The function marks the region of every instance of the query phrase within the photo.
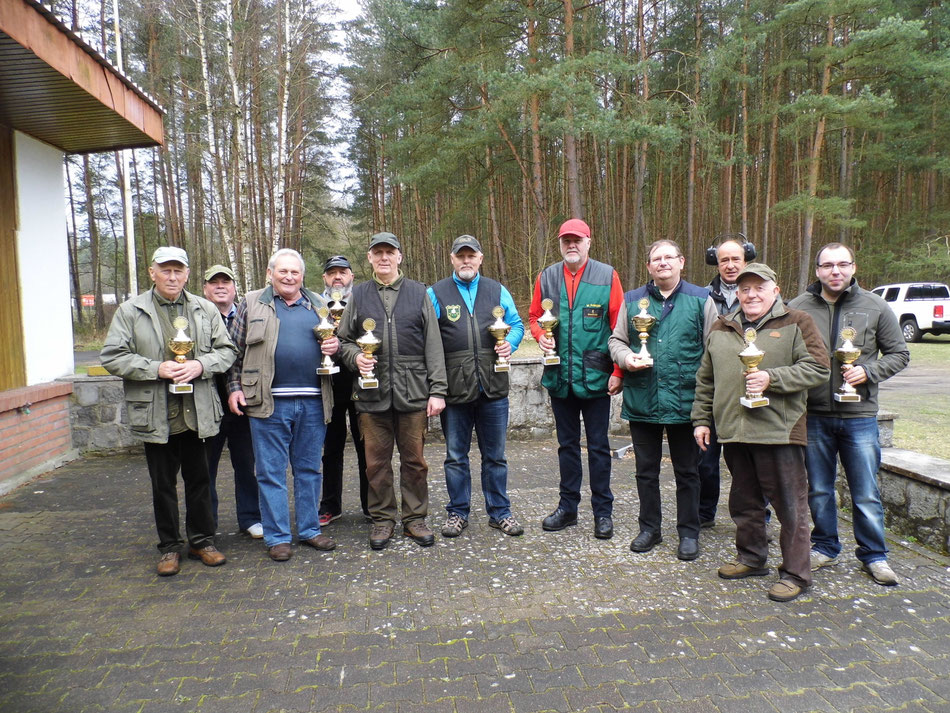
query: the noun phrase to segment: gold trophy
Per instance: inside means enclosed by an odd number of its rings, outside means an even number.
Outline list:
[[[758,371],[758,365],[766,354],[754,345],[757,334],[755,329],[750,328],[745,331],[744,335],[746,346],[738,355],[741,361],[746,367],[745,374],[753,373]],[[747,389],[745,396],[739,398],[740,404],[748,408],[755,408],[765,406],[769,404],[769,399],[763,396],[761,392],[757,393],[752,392]]]
[[[336,323],[329,319],[330,312],[327,307],[320,307],[317,311],[320,320],[314,331],[321,341],[331,338],[335,335],[337,327]],[[321,364],[316,370],[317,375],[332,375],[340,372],[340,367],[334,363],[330,355],[324,354]]]
[[[846,327],[840,331],[840,338],[844,341],[834,352],[835,358],[842,363],[841,368],[842,372],[848,370],[853,364],[856,359],[860,357],[861,350],[853,345],[852,340],[856,339],[857,333],[853,327]],[[834,395],[834,399],[839,402],[861,402],[861,397],[852,385],[844,379],[840,388]]]
[[[179,316],[173,320],[172,324],[173,328],[177,330],[175,334],[168,342],[169,349],[175,354],[174,360],[180,364],[184,364],[186,360],[186,354],[190,352],[194,347],[194,343],[185,332],[189,325],[187,317]],[[169,392],[173,394],[184,394],[193,393],[193,385],[190,383],[175,383],[173,382],[169,384]]]
[[[342,294],[338,291],[332,291],[330,297],[330,301],[327,306],[329,310],[330,317],[334,323],[338,326],[346,305],[346,301],[343,301]]]
[[[544,331],[546,337],[553,340],[553,330],[559,323],[558,318],[553,315],[550,311],[554,305],[553,300],[547,298],[541,301],[541,306],[544,311],[542,315],[538,318],[537,323]],[[543,351],[543,355],[542,362],[545,366],[550,365],[558,365],[561,361],[554,348]]]
[[[637,303],[641,310],[637,315],[633,317],[634,326],[638,330],[641,347],[639,353],[633,354],[635,358],[641,365],[652,366],[654,361],[647,348],[647,343],[649,336],[649,332],[656,323],[657,319],[646,311],[650,303],[649,298],[643,298]]]
[[[355,340],[366,358],[373,358],[374,353],[378,350],[381,344],[381,340],[374,335],[372,331],[376,327],[376,322],[372,318],[368,318],[363,321],[362,325],[366,333],[362,336]],[[365,373],[361,373],[358,382],[361,389],[377,389],[379,385],[378,381],[371,368],[370,371]]]
[[[501,306],[497,306],[492,309],[492,315],[497,319],[487,329],[490,335],[495,338],[497,346],[505,343],[505,338],[511,330],[511,326],[504,321],[505,309]],[[499,355],[494,364],[494,372],[510,372],[510,363],[506,358]]]

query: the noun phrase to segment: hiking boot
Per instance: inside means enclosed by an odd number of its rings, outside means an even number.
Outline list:
[[[412,539],[418,544],[423,547],[433,546],[434,542],[434,534],[424,520],[416,520],[404,525],[404,535]]]
[[[490,517],[488,523],[490,527],[501,530],[505,534],[511,536],[519,536],[523,534],[524,529],[513,516],[510,515],[499,520]]]
[[[443,537],[450,538],[458,537],[468,525],[468,521],[460,515],[456,513],[450,513],[446,521],[442,526],[441,533]]]
[[[382,523],[380,524],[374,524],[371,530],[369,538],[369,543],[372,550],[383,550],[388,544],[393,535],[394,527],[391,523]]]

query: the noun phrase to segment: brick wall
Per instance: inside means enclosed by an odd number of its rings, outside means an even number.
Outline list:
[[[0,484],[53,467],[69,454],[72,448],[70,420],[69,396],[73,391],[70,383],[54,382],[0,392]]]

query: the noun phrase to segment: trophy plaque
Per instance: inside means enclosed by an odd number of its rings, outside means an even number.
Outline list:
[[[382,343],[372,332],[376,325],[375,319],[368,318],[363,321],[362,326],[366,333],[356,340],[357,345],[362,351],[364,356],[371,359]],[[371,368],[369,372],[362,373],[358,379],[359,386],[363,389],[377,389],[379,386],[378,380]]]
[[[331,338],[336,334],[337,324],[329,318],[330,312],[327,307],[320,307],[317,311],[320,320],[314,330],[320,341]],[[321,364],[315,372],[319,375],[332,375],[340,372],[340,367],[334,363],[330,355],[324,354]]]
[[[741,361],[746,367],[744,374],[754,373],[758,371],[758,365],[766,354],[754,345],[757,335],[755,329],[750,328],[745,331],[744,336],[746,346],[738,355]],[[757,393],[749,391],[747,387],[745,396],[739,398],[740,404],[748,408],[755,408],[769,405],[769,399],[763,396],[761,392]]]
[[[544,331],[546,337],[553,340],[553,330],[559,323],[558,318],[553,315],[550,310],[553,308],[554,304],[553,300],[547,298],[541,301],[541,306],[544,311],[537,321],[537,323]],[[543,350],[543,355],[542,362],[545,366],[550,365],[556,365],[560,364],[560,357],[557,356],[555,348],[548,350]]]
[[[505,312],[504,308],[500,305],[492,308],[492,315],[497,319],[486,329],[489,333],[496,341],[496,346],[505,343],[505,339],[512,327],[503,320]],[[494,364],[494,372],[510,372],[510,363],[506,358],[499,355]]]
[[[186,356],[194,347],[194,342],[185,332],[189,325],[187,317],[179,316],[173,320],[172,325],[176,332],[174,336],[168,342],[169,349],[175,354],[174,360],[180,364],[184,364],[186,360]],[[193,385],[190,383],[175,383],[173,382],[169,384],[169,392],[173,394],[186,394],[193,393]]]
[[[846,327],[840,331],[840,337],[843,343],[835,350],[834,355],[837,360],[841,362],[841,372],[847,371],[860,356],[861,350],[853,345],[853,341],[858,334],[853,327]],[[845,380],[842,380],[842,385],[834,395],[834,399],[839,402],[861,402],[861,397],[852,385]]]
[[[327,306],[328,307],[331,320],[338,326],[346,305],[341,292],[334,290],[330,296],[330,300]]]
[[[641,344],[640,351],[634,355],[635,359],[641,364],[647,366],[652,366],[654,361],[647,348],[647,343],[649,336],[649,332],[656,323],[656,318],[647,312],[650,302],[646,297],[639,300],[638,305],[640,309],[639,313],[633,317],[633,322],[635,327],[638,331]]]

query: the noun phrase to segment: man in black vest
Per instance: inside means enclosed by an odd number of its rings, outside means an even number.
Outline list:
[[[479,274],[483,258],[480,243],[472,235],[462,235],[454,241],[450,257],[454,270],[452,275],[438,282],[427,291],[439,323],[448,376],[447,406],[440,416],[446,442],[445,477],[450,501],[447,506],[448,518],[441,530],[443,537],[457,537],[468,525],[472,487],[469,457],[473,427],[477,435],[481,461],[481,482],[490,526],[512,536],[522,535],[524,529],[512,515],[507,490],[508,469],[505,452],[509,407],[508,397],[509,383],[508,371],[495,371],[496,358],[507,359],[520,343],[524,333],[523,324],[509,291],[496,281]],[[511,330],[499,344],[487,329],[497,320],[493,310],[500,308],[504,311],[502,317]]]
[[[398,513],[392,464],[393,446],[398,446],[400,457],[401,518],[405,534],[422,546],[434,545],[434,535],[425,522],[428,510],[427,464],[424,457],[424,438],[428,417],[436,416],[444,409],[447,390],[445,363],[437,318],[423,284],[406,278],[399,269],[402,259],[401,244],[395,235],[383,232],[372,236],[367,257],[373,269],[373,278],[355,286],[338,328],[344,365],[353,372],[374,373],[379,385],[375,388],[362,388],[358,377],[354,382],[353,396],[364,441],[367,469],[368,490],[367,505],[374,524],[369,537],[371,549],[384,549],[393,535]],[[375,356],[366,356],[356,341],[370,329],[381,340]]]

